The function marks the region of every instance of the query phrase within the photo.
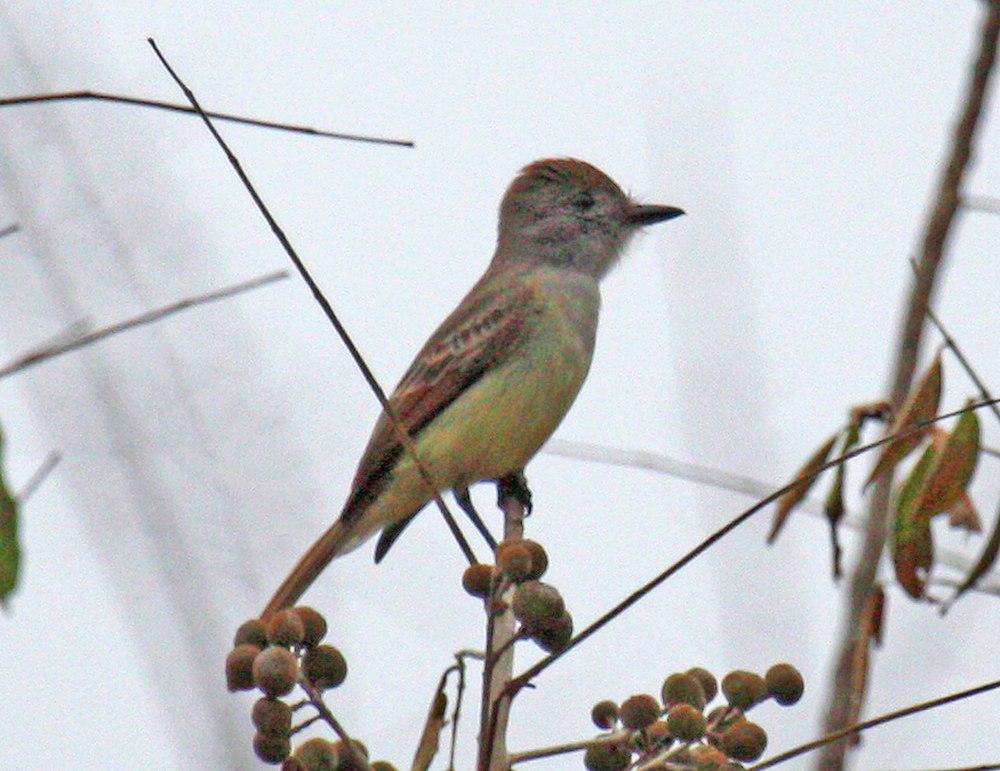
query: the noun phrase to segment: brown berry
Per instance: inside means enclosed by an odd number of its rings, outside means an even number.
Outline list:
[[[631,760],[631,753],[628,748],[623,742],[613,740],[598,743],[589,747],[585,753],[584,764],[589,771],[622,771],[627,768]]]
[[[767,736],[763,729],[757,724],[748,721],[744,721],[729,727],[723,732],[720,738],[720,748],[732,758],[739,761],[754,761],[762,755],[767,744]]]
[[[521,540],[516,539],[502,541],[497,547],[495,555],[497,567],[514,581],[524,581],[532,571],[532,558],[531,553]]]
[[[342,740],[338,740],[334,745],[340,758],[340,762],[337,767],[337,771],[363,771],[363,765],[354,760],[354,757],[360,755],[366,762],[368,755],[368,751],[365,745],[358,740],[352,738],[351,742],[354,748],[354,755],[350,752],[347,746]]]
[[[703,737],[707,729],[705,717],[700,710],[689,704],[679,704],[672,707],[667,717],[668,728],[671,734],[681,741],[687,742],[697,740]]]
[[[340,755],[334,743],[319,737],[315,737],[304,742],[296,750],[294,756],[299,762],[305,771],[337,771],[340,767]]]
[[[661,750],[668,748],[672,743],[674,738],[669,729],[668,723],[664,720],[658,720],[646,728],[646,734],[653,746]]]
[[[299,617],[303,624],[304,632],[302,644],[307,647],[313,647],[320,643],[325,636],[328,630],[327,623],[323,615],[311,607],[305,606],[299,606],[294,608],[295,614]]]
[[[721,705],[711,710],[707,717],[708,723],[712,725],[715,732],[722,732],[732,725],[746,720],[745,716],[742,710],[736,707],[730,705],[722,706]]]
[[[266,734],[258,732],[253,739],[253,749],[258,758],[266,763],[276,765],[282,763],[289,755],[291,750],[289,738],[285,737]]]
[[[711,672],[704,668],[700,667],[695,667],[688,670],[687,673],[695,677],[701,685],[703,690],[706,703],[710,703],[714,699],[718,692],[718,686],[716,678]]]
[[[307,651],[303,660],[303,672],[312,685],[322,690],[338,687],[347,677],[347,662],[339,650],[329,645],[320,645]]]
[[[307,771],[306,767],[295,757],[293,755],[292,757],[286,758],[281,767],[281,771]]]
[[[397,771],[396,767],[392,764],[386,761],[377,761],[369,765],[371,771]]]
[[[293,609],[285,609],[274,615],[269,621],[267,627],[268,641],[273,645],[289,647],[302,644],[305,632],[303,622]]]
[[[290,731],[292,719],[292,710],[290,706],[281,700],[267,697],[263,697],[254,704],[251,714],[252,723],[261,733],[270,735],[283,736],[288,736]]]
[[[526,539],[522,541],[523,546],[528,549],[531,556],[531,569],[527,577],[529,579],[539,579],[547,570],[549,562],[545,549],[535,541]]]
[[[252,644],[262,649],[267,646],[267,638],[266,627],[264,623],[257,619],[251,619],[240,625],[235,634],[234,639],[234,647],[244,644]]]
[[[763,678],[756,674],[751,672],[737,670],[729,673],[724,677],[721,687],[724,695],[729,703],[745,711],[767,698],[769,694],[767,686]]]
[[[593,706],[591,712],[591,719],[597,727],[603,730],[609,730],[613,728],[619,716],[619,710],[617,705],[612,700],[603,700]]]
[[[267,695],[273,697],[285,696],[293,690],[298,676],[298,661],[295,655],[287,649],[279,646],[271,646],[263,651],[255,658],[253,666],[253,674],[254,684]]]
[[[729,759],[724,753],[712,746],[702,744],[690,748],[691,757],[694,762],[695,771],[712,771],[723,768]]]
[[[248,643],[243,643],[235,647],[227,656],[225,664],[227,687],[229,691],[233,692],[243,690],[249,690],[254,687],[253,672],[254,659],[261,653],[261,648],[256,645]]]
[[[665,705],[670,707],[676,704],[689,704],[700,710],[705,707],[707,698],[700,681],[696,676],[690,673],[673,673],[666,678],[661,689],[661,696]]]
[[[525,582],[517,587],[512,600],[512,606],[515,618],[531,632],[558,624],[565,609],[564,601],[558,591],[553,586],[534,580]]]
[[[779,704],[786,706],[794,704],[800,700],[804,690],[804,681],[800,672],[790,664],[782,663],[770,667],[765,676],[765,680],[769,692]]]
[[[624,727],[631,730],[638,730],[643,729],[652,724],[657,720],[660,714],[660,704],[654,697],[648,694],[638,694],[630,697],[623,702],[620,708],[620,717]]]
[[[535,630],[531,634],[531,639],[546,652],[553,653],[564,650],[571,641],[573,634],[573,621],[571,616],[565,609],[555,623],[551,627]]]
[[[490,594],[494,570],[493,566],[481,563],[477,563],[469,566],[463,573],[462,582],[463,589],[472,596],[485,599]]]

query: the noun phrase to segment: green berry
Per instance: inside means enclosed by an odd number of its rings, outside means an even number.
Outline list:
[[[681,703],[693,706],[700,711],[706,704],[706,695],[700,680],[694,675],[690,673],[674,673],[667,677],[663,684],[661,691],[661,696],[665,705],[669,707]]]

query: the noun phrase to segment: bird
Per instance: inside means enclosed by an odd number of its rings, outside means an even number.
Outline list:
[[[427,340],[388,399],[393,414],[412,438],[412,452],[404,446],[390,416],[383,410],[371,433],[340,516],[306,552],[271,599],[262,615],[264,619],[294,604],[334,558],[347,553],[380,532],[375,561],[381,560],[406,526],[437,493],[453,490],[460,503],[468,501],[468,487],[478,482],[522,478],[523,469],[559,425],[579,393],[592,363],[601,299],[598,284],[620,260],[632,236],[643,227],[684,215],[678,207],[639,203],[598,167],[574,158],[546,158],[526,165],[508,187],[500,203],[496,249],[485,272],[455,309]],[[431,491],[419,468],[424,467],[436,489]]]

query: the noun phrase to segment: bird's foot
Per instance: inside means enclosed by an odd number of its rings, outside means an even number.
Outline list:
[[[511,498],[523,506],[525,511],[525,516],[531,515],[533,508],[532,495],[522,470],[507,475],[497,480],[498,505],[502,510],[506,499]]]

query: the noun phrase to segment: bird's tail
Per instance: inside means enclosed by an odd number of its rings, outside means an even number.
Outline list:
[[[320,574],[333,559],[357,546],[364,538],[360,538],[356,527],[345,526],[343,519],[338,519],[309,549],[277,590],[263,611],[261,618],[267,619],[279,611],[294,605]]]

